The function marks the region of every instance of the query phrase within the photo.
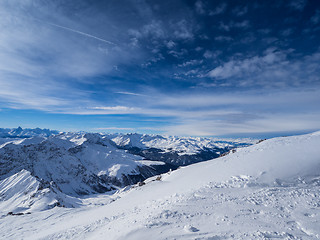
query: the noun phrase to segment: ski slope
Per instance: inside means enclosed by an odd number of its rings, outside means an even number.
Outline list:
[[[0,220],[0,239],[7,239],[320,239],[320,131],[311,134],[296,136],[270,139],[249,147],[239,149],[235,152],[220,158],[187,166],[161,176],[161,180],[154,177],[145,181],[146,185],[129,187],[110,196],[102,195],[92,196],[82,200],[85,204],[81,207],[75,208],[64,208],[58,207],[45,211],[19,216],[3,215]]]

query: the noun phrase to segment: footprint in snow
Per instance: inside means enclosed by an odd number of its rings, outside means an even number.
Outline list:
[[[186,225],[185,227],[184,225],[184,231],[189,232],[197,232],[200,230],[190,225]]]

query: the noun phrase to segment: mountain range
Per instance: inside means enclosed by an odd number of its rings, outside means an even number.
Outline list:
[[[176,137],[168,136],[137,134],[110,134],[88,133],[68,133],[48,130],[34,129],[24,129],[20,128],[14,129],[0,129],[1,134],[6,137],[0,138],[0,180],[3,188],[0,193],[4,200],[2,204],[9,207],[2,208],[6,212],[27,212],[33,209],[43,210],[58,206],[76,207],[77,198],[82,196],[108,192],[110,194],[124,187],[143,182],[145,179],[171,171],[183,166],[215,158],[237,147],[243,147],[251,145],[254,141],[249,139],[227,140],[208,138]],[[10,193],[13,188],[21,189],[23,198],[13,202]],[[39,202],[48,203],[38,206]],[[22,190],[27,187],[28,191]],[[11,186],[8,193],[8,186]]]
[[[24,129],[20,127],[16,128],[0,128],[0,138],[27,138],[35,136],[39,136],[48,137],[52,135],[55,135],[59,133],[59,131],[47,129],[39,129],[41,128],[30,129],[28,128]]]
[[[0,148],[1,170],[8,165],[8,171],[3,171],[0,183],[0,239],[137,239],[265,239],[319,239],[320,209],[319,199],[320,193],[320,131],[304,135],[269,139],[246,147],[234,148],[230,153],[218,158],[189,165],[161,174],[156,175],[134,185],[120,187],[114,182],[102,181],[108,177],[129,176],[134,166],[153,167],[152,160],[146,160],[141,156],[130,153],[128,149],[141,142],[140,149],[148,149],[148,136],[133,137],[139,141],[131,141],[132,145],[127,147],[127,141],[119,147],[121,141],[111,140],[117,137],[125,140],[132,136],[116,136],[93,134],[62,133],[48,137],[35,137],[3,143]],[[168,163],[156,162],[161,166]],[[178,154],[186,155],[180,149]],[[91,194],[106,191],[111,190],[101,194]],[[163,152],[171,150],[162,149]]]

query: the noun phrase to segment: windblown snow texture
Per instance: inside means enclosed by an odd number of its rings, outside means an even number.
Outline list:
[[[320,132],[305,135],[270,139],[249,147],[239,149],[223,157],[195,164],[164,174],[147,179],[144,183],[122,189],[111,195],[97,195],[81,199],[82,206],[74,209],[56,207],[46,211],[35,212],[18,216],[2,216],[0,220],[0,238],[7,239],[99,239],[107,237],[111,239],[247,239],[320,239],[320,205],[319,201],[320,193]],[[5,186],[14,180],[15,176],[0,183]],[[22,175],[29,176],[23,170]]]

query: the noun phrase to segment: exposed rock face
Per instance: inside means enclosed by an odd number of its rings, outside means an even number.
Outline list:
[[[164,152],[160,149],[154,148],[143,149],[135,147],[130,147],[128,148],[124,147],[122,148],[128,150],[128,152],[132,154],[141,156],[147,159],[158,161],[162,161],[166,163],[171,164],[176,167],[180,166],[184,166],[199,162],[208,160],[219,157],[220,153],[224,153],[229,151],[230,149],[229,147],[223,148],[217,148],[200,150],[198,153],[192,154],[188,154],[180,155],[179,152],[175,151],[169,152]]]
[[[221,155],[237,147],[246,147],[256,142],[248,139],[243,139],[227,140],[210,138],[188,137],[163,136],[157,135],[135,134],[126,134],[124,135],[110,135],[111,140],[120,148],[127,150],[130,154],[138,155],[151,160],[161,161],[177,166],[184,166],[199,162],[208,160],[219,157]]]
[[[54,132],[49,130],[33,129],[28,130],[20,128],[3,131],[12,134],[9,136],[22,136],[18,138],[1,139],[0,148],[0,180],[7,178],[23,170],[27,171],[36,178],[42,188],[49,188],[53,186],[58,191],[71,196],[76,196],[97,193],[102,193],[141,182],[150,177],[190,164],[215,158],[235,147],[247,144],[239,142],[216,142],[206,139],[167,137],[156,135],[143,135],[139,134],[117,135],[107,135],[88,133],[67,133],[53,134]],[[27,138],[25,134],[27,132],[39,135]]]
[[[25,170],[38,179],[41,184],[54,183],[58,190],[68,195],[75,196],[96,193],[101,193],[136,183],[152,176],[163,173],[175,168],[173,165],[155,161],[146,163],[141,156],[136,156],[116,147],[109,139],[98,134],[80,134],[71,135],[61,134],[56,136],[26,139],[9,142],[0,146],[0,180],[4,179],[15,174],[21,170]]]

